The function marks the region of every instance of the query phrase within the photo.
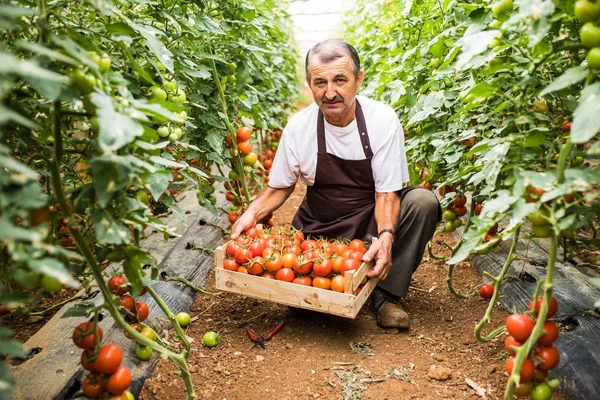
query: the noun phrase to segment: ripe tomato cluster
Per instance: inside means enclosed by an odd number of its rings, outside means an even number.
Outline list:
[[[103,337],[103,330],[92,322],[85,322],[78,325],[73,332],[72,338],[75,345],[83,350],[81,357],[81,365],[89,372],[84,378],[82,384],[82,390],[85,395],[90,398],[96,398],[100,397],[114,399],[128,399],[126,391],[130,385],[132,379],[131,374],[128,368],[121,364],[123,357],[123,353],[119,346],[112,344],[101,345]]]
[[[131,324],[134,329],[139,330],[139,322],[142,322],[148,318],[149,312],[149,307],[145,302],[140,300],[136,301],[129,295],[130,287],[124,274],[117,274],[110,278],[107,283],[109,290],[114,294],[120,296],[119,305],[125,315],[125,319]],[[147,289],[143,288],[141,295],[147,294]]]
[[[559,353],[556,348],[552,346],[559,334],[557,325],[548,319],[555,315],[558,309],[556,298],[552,297],[543,327],[544,333],[537,341],[536,346],[522,364],[520,372],[520,383],[515,390],[515,394],[519,396],[529,396],[537,400],[546,400],[551,398],[552,389],[558,386],[558,380],[548,378],[548,372],[557,366],[559,362]],[[510,376],[513,370],[516,360],[516,351],[525,343],[532,333],[535,325],[535,320],[527,314],[513,314],[506,318],[506,327],[509,335],[505,340],[505,348],[511,356],[506,361],[506,370]],[[543,301],[543,295],[535,301],[530,301],[529,308],[531,314],[537,318]]]
[[[459,195],[456,189],[452,186],[447,186],[447,187],[440,189],[444,197],[449,195],[451,193],[456,193],[455,197],[448,204],[444,211],[443,216],[447,222],[444,226],[444,230],[447,232],[452,232],[464,224],[460,217],[462,217],[467,214],[466,204],[467,200],[464,194]]]
[[[260,229],[254,227],[247,230],[245,234],[227,243],[225,250],[227,257],[223,262],[223,269],[260,276],[269,279],[273,279],[340,292],[344,292],[344,278],[347,271],[359,269],[362,258],[367,250],[365,243],[360,239],[330,241],[323,239],[318,240],[305,237],[303,231],[279,227]]]

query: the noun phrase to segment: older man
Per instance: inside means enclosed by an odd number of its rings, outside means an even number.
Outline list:
[[[271,171],[269,183],[231,229],[234,238],[282,205],[293,191],[299,178],[308,186],[307,193],[291,224],[306,234],[316,236],[356,238],[369,240],[374,236],[378,237],[364,256],[363,261],[375,260],[375,264],[368,276],[381,279],[370,300],[381,327],[409,328],[409,318],[399,302],[399,297],[406,296],[412,274],[420,263],[425,246],[433,234],[440,215],[439,204],[433,193],[422,188],[403,186],[409,179],[404,147],[403,130],[393,109],[382,103],[357,95],[363,81],[364,73],[360,69],[359,57],[353,46],[343,40],[326,40],[310,49],[305,60],[306,79],[316,102],[293,116],[285,128]]]

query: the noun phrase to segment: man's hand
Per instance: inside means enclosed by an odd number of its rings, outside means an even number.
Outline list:
[[[248,210],[244,212],[232,226],[231,239],[235,239],[248,229],[253,227],[256,225],[257,221],[254,215]]]
[[[385,280],[392,265],[392,251],[393,239],[392,235],[383,235],[380,239],[372,243],[367,253],[363,256],[362,260],[366,262],[373,260],[375,260],[375,264],[371,271],[367,273],[367,277],[375,277],[381,280]]]

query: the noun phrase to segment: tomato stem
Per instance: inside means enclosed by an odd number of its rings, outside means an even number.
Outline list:
[[[190,351],[190,343],[177,320],[175,315],[168,306],[150,285],[146,287],[148,292],[156,302],[167,317],[170,321],[175,330],[178,337],[185,347],[186,350],[184,354],[186,358]]]

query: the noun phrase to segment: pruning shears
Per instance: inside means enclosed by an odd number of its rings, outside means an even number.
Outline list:
[[[271,332],[264,336],[258,336],[247,326],[246,331],[252,342],[254,343],[252,348],[259,347],[259,346],[263,349],[265,349],[265,342],[268,341],[275,335],[283,329],[284,323],[281,323]]]

